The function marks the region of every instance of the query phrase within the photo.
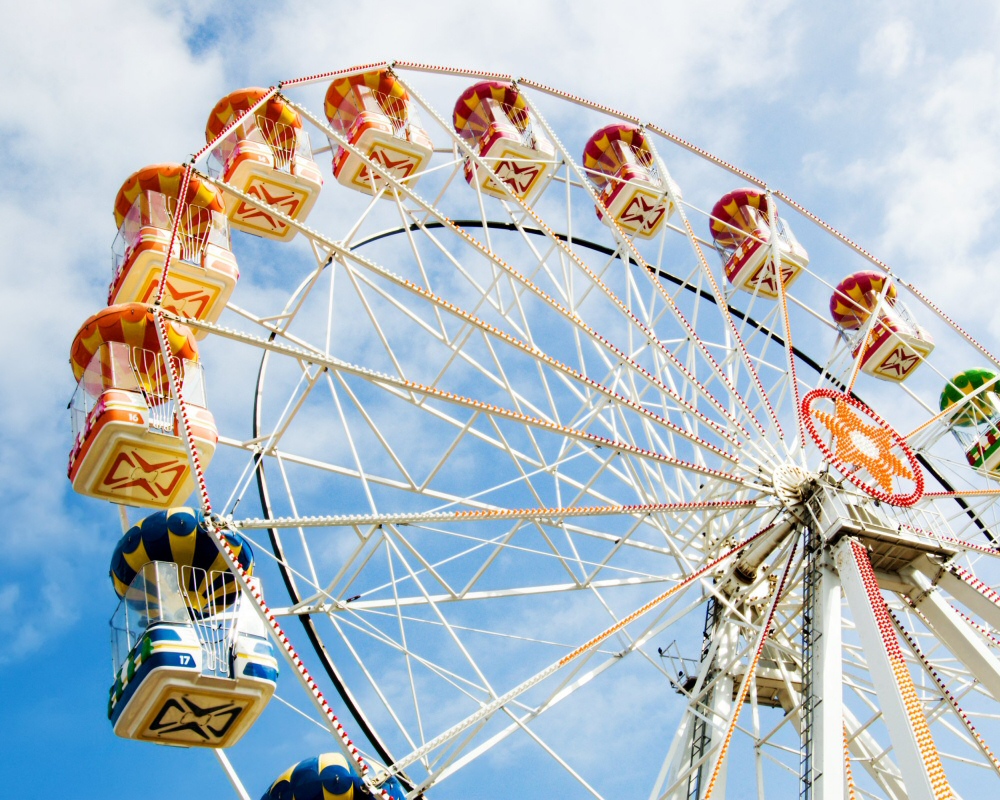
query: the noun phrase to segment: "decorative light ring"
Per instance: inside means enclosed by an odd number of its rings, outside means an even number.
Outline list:
[[[903,438],[886,422],[864,403],[846,394],[823,388],[811,391],[802,399],[801,408],[805,427],[828,462],[853,484],[875,498],[895,506],[907,507],[915,504],[924,494],[924,477],[919,462]],[[832,413],[815,407],[817,400],[831,400],[835,407]],[[896,479],[914,484],[912,490],[906,493],[895,489]],[[823,436],[816,425],[817,421],[826,426],[829,436]]]

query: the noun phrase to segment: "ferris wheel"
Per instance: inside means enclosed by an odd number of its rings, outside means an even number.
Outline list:
[[[126,532],[114,555],[116,658],[109,713],[118,735],[167,744],[214,747],[239,794],[272,797],[648,797],[968,798],[1000,780],[1000,657],[997,530],[1000,489],[1000,361],[913,284],[781,192],[658,126],[526,79],[393,61],[332,72],[227,95],[210,114],[206,146],[189,163],[148,166],[126,180],[114,206],[119,227],[109,305],[86,322],[73,343],[75,435],[68,473],[78,492],[149,511],[122,511]],[[259,728],[280,724],[283,742],[326,726],[330,746],[305,753],[268,788],[240,782],[241,748],[262,748]],[[279,668],[307,690],[274,696]],[[200,511],[177,508],[193,492]]]

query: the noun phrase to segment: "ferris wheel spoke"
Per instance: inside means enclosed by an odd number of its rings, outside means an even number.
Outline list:
[[[472,246],[477,253],[483,256],[491,271],[483,277],[477,276],[462,260],[461,251],[453,252],[443,238],[435,233],[430,224],[440,225],[445,234],[464,233],[463,229],[456,223],[436,219],[431,222],[418,220],[411,211],[412,223],[403,226],[408,232],[419,231],[433,248],[432,253],[447,259],[457,274],[462,276],[468,284],[473,304],[465,313],[471,316],[479,314],[483,308],[493,310],[501,322],[512,329],[513,335],[530,340],[530,333],[527,328],[527,319],[522,310],[517,316],[510,313],[524,291],[534,289],[534,285],[509,268],[501,256],[489,247],[467,234],[456,242],[461,247]],[[503,287],[510,287],[511,305],[505,307]],[[450,310],[459,307],[450,302],[442,300],[441,305]],[[536,291],[543,300],[549,300],[548,296]]]
[[[766,357],[766,346],[773,343],[784,350],[787,345],[783,338],[776,333],[773,324],[768,325],[767,318],[779,316],[778,308],[773,310],[762,321],[755,319],[750,312],[753,304],[749,310],[742,310],[730,305],[729,312],[745,324],[740,332],[745,332],[744,328],[749,328],[751,332],[747,342],[747,346],[758,335],[764,339],[764,344],[760,349],[760,356],[755,356],[763,365]],[[714,305],[717,301],[711,293],[701,288],[701,284],[704,279],[704,271],[699,267],[695,267],[691,277],[685,280],[677,279],[657,267],[657,277],[666,277],[678,284],[678,292],[686,286],[697,296]],[[759,440],[750,437],[743,447],[760,452],[765,461],[772,460],[777,453],[767,439]],[[720,365],[724,367],[739,356],[728,344],[717,345],[728,354]],[[780,375],[784,370],[775,365],[769,365]],[[756,408],[767,414],[759,400]]]
[[[958,497],[977,497],[986,498],[995,497],[1000,494],[1000,489],[959,489],[945,492],[924,492],[924,496],[929,500],[943,499],[948,500]]]
[[[253,451],[272,450],[276,448],[288,426],[293,421],[297,411],[305,401],[323,374],[321,370],[310,371],[304,364],[298,382],[291,392],[270,433],[246,441],[238,442],[220,436],[219,443],[239,449],[249,449]],[[257,458],[251,458],[247,462],[239,479],[235,484],[223,508],[231,509],[241,501],[254,477]]]
[[[558,304],[542,291],[528,284],[536,295],[577,328],[592,341],[620,362],[631,365],[638,375],[650,380],[670,398],[681,403],[685,409],[694,413],[699,418],[707,422],[707,418],[689,401],[682,399],[677,393],[652,376],[650,372],[637,364],[622,351],[584,322],[579,316]],[[654,346],[654,355],[658,358],[665,358],[668,364],[690,380],[689,368],[683,366],[679,358],[668,348],[636,317],[628,310],[628,316],[636,328],[629,328],[630,334],[636,330],[646,343]],[[620,311],[627,311],[623,303],[609,291],[595,274],[591,273],[572,252],[576,262],[586,273],[590,274],[595,285],[599,286]],[[711,393],[703,388],[701,396],[724,414],[728,421],[735,423],[745,433],[745,428],[731,415]],[[524,283],[525,279],[515,272],[513,276]],[[698,382],[694,380],[694,387],[701,387]],[[505,268],[509,269],[505,262],[501,262]],[[554,237],[555,242],[561,241]]]
[[[791,390],[799,440],[804,447],[807,440],[804,412],[801,403],[801,395],[796,366],[795,346],[792,334],[792,326],[785,283],[781,276],[781,263],[776,229],[777,219],[772,198],[770,205],[770,217],[768,221],[771,231],[769,248],[772,267],[778,276],[776,281],[779,305],[786,344],[788,380]],[[853,383],[849,382],[845,393],[850,394]]]
[[[584,273],[591,277],[592,282],[599,287],[615,301],[621,311],[625,312],[628,318],[638,322],[631,313],[628,308],[610,294],[608,289],[599,278],[586,267],[576,254],[565,245],[560,238],[555,235],[530,208],[522,204],[526,212],[531,214],[537,224],[543,228],[550,237],[554,243],[558,244],[564,251],[568,255],[576,262]],[[674,310],[675,314],[679,314],[675,304],[670,300],[669,296],[664,294],[671,309]],[[712,364],[715,365],[707,351],[704,351],[709,358]],[[568,161],[572,161],[567,154],[563,151],[565,157]],[[475,155],[470,152],[470,158],[478,158]],[[679,318],[686,324],[681,314]],[[687,325],[689,331],[693,332],[693,329]],[[693,341],[698,342],[697,337],[693,337]],[[519,198],[515,198],[520,204],[521,202]],[[667,350],[667,356],[671,355]],[[715,400],[709,394],[709,398]],[[649,273],[647,268],[644,272]],[[653,283],[659,288],[660,285]],[[425,107],[429,109],[425,102]],[[677,362],[676,366],[679,366],[679,362]],[[460,144],[465,147],[464,143]],[[647,339],[649,335],[647,332]]]
[[[464,768],[518,731],[527,730],[530,723],[573,695],[578,690],[586,686],[602,673],[620,661],[620,653],[581,674],[574,672],[539,704],[525,709],[525,713],[517,716],[517,709],[505,707],[503,711],[513,722],[486,740],[473,747],[474,742],[470,736],[441,758],[438,774],[425,783],[425,789],[434,783],[439,783]],[[572,769],[572,773],[576,778],[577,772]]]
[[[397,602],[395,606],[400,642],[404,653],[410,689],[410,697],[417,726],[418,742],[424,743],[426,739],[423,721],[420,709],[420,700],[416,685],[413,667],[413,663],[406,637],[406,626],[403,619],[402,609],[398,602],[399,598],[398,589],[388,537],[386,537],[386,559],[389,569],[389,576],[392,587],[394,598]],[[431,570],[421,558],[422,570]],[[439,582],[443,583],[439,576],[435,575]]]
[[[409,282],[395,278],[393,282],[463,321],[489,334],[491,338],[513,347],[570,376],[588,383],[593,383],[568,366],[541,352],[533,344],[521,342],[516,338],[500,331],[492,325],[477,318],[472,313],[463,311],[453,304],[435,296]],[[731,441],[731,437],[720,424],[712,421],[699,412],[696,407],[679,396],[675,390],[667,386],[609,342],[587,326],[583,322],[543,294],[539,294],[551,308],[604,349],[618,362],[628,366],[634,377],[640,377],[650,382],[670,399],[680,403],[683,410],[693,414],[704,424],[709,426],[716,433]],[[394,278],[370,262],[352,254],[352,258],[368,270],[376,270],[384,278]],[[414,320],[413,313],[376,288],[386,299]],[[712,400],[714,406],[728,417],[730,421],[735,421],[707,391],[703,391],[702,396]],[[675,368],[681,365],[668,349],[660,347]],[[456,355],[462,351],[455,347]]]
[[[387,380],[386,376],[369,375],[371,382],[376,386],[389,389],[391,395],[401,399],[416,396],[423,398],[423,407],[432,400],[480,414],[488,421],[495,432],[493,436],[479,434],[492,440],[499,449],[507,452],[515,463],[525,462],[535,468],[542,463],[538,456],[530,456],[512,449],[499,432],[499,421],[508,421],[523,424],[525,433],[532,440],[536,432],[554,433],[569,440],[599,448],[607,448],[614,454],[620,453],[669,465],[704,475],[725,479],[737,484],[745,483],[746,479],[733,474],[700,465],[692,461],[684,461],[666,453],[635,446],[613,436],[592,433],[583,428],[571,428],[562,424],[479,401],[409,381]],[[700,447],[709,448],[714,455],[725,457],[724,453],[698,441]],[[464,427],[465,423],[457,418],[451,418],[456,426]],[[728,461],[735,464],[735,459],[728,457]],[[536,443],[533,448],[540,453]]]
[[[279,456],[276,460],[282,483],[290,509],[295,516],[298,512],[294,495],[286,466]],[[317,586],[319,582],[316,566],[311,553],[306,545],[305,532],[302,527],[297,527],[298,539],[305,551],[305,559],[309,577],[313,586]],[[278,536],[278,531],[272,531],[274,535]]]
[[[488,693],[482,686],[450,669],[406,648],[404,644],[397,640],[371,620],[371,615],[366,615],[367,619],[360,621],[341,618],[330,619],[373,692],[377,694],[382,707],[391,717],[395,726],[406,739],[409,747],[415,748],[424,742],[421,733],[415,741],[410,732],[411,727],[408,723],[411,716],[383,691],[378,680],[379,659],[368,665],[357,644],[348,634],[348,630],[354,631],[357,639],[373,641],[411,662],[413,666],[423,670],[423,674],[439,680],[459,695],[473,702],[477,702]],[[378,622],[398,621],[397,615],[384,611],[378,618]],[[404,624],[417,622],[427,625],[427,620],[416,620],[402,616]],[[424,766],[428,764],[427,759],[421,759]]]
[[[480,501],[476,498],[485,496],[510,486],[517,482],[512,480],[484,489],[475,495],[457,495],[440,491],[425,485],[418,487],[387,477],[369,473],[360,472],[285,451],[279,451],[272,448],[266,451],[268,455],[279,457],[290,463],[321,469],[342,475],[359,478],[364,474],[369,482],[391,488],[415,491],[428,498],[441,500],[447,505],[459,505],[482,509],[496,509],[495,505]],[[561,474],[560,481],[565,485],[576,489],[579,493],[577,500],[591,499],[614,507],[612,500],[599,491],[595,491],[590,485],[596,478],[592,475],[588,484],[579,482],[567,474]],[[536,468],[535,473],[542,473],[549,469],[562,466],[579,458],[589,456],[585,450],[559,456],[558,460]],[[258,452],[252,443],[242,443],[229,440],[222,443]],[[612,453],[604,459],[613,458]],[[642,505],[629,507],[642,508]],[[767,487],[756,487],[763,490]]]
[[[742,394],[732,385],[677,304],[655,277],[655,271],[645,260],[629,239],[615,225],[617,245],[624,252],[628,252],[631,260],[641,268],[643,273],[670,310],[675,319],[687,333],[688,339],[699,351],[716,377],[726,386],[732,397],[742,408],[751,424],[763,433],[763,426],[746,404]],[[528,104],[544,129],[561,153],[565,162],[570,165],[595,204],[607,214],[607,210],[590,185],[584,170],[572,158],[553,129],[549,125],[539,111],[529,100]],[[670,189],[670,202],[681,215],[689,238],[704,262],[704,257],[701,252],[694,233],[679,206],[679,200]],[[525,208],[533,215],[540,226],[545,227],[543,222],[525,204]],[[622,309],[627,316],[632,316],[631,311],[623,304]],[[717,290],[714,295],[718,306],[721,296]],[[748,359],[747,365],[752,375],[756,375]],[[661,161],[660,167],[662,174],[667,175]],[[757,386],[762,392],[763,388],[757,379]],[[724,307],[720,306],[720,310],[729,316]],[[767,405],[767,399],[764,395],[761,400]],[[708,273],[707,261],[703,265]],[[708,272],[710,283],[714,280]],[[603,289],[604,283],[597,283]]]
[[[435,563],[435,568],[467,558],[485,547],[493,551],[504,549],[536,554],[545,558],[562,558],[551,546],[546,551],[513,544],[510,539],[518,530],[517,525],[506,534],[482,538],[434,527],[427,527],[427,520],[416,517],[369,517],[350,520],[339,519],[329,520],[331,527],[348,525],[358,532],[362,545],[370,543],[373,532],[402,525],[429,533],[471,543],[469,547]],[[614,569],[621,577],[602,580],[590,578],[560,585],[533,585],[527,582],[520,583],[507,590],[474,591],[476,582],[481,578],[493,557],[492,553],[485,558],[462,590],[437,598],[438,602],[499,598],[582,589],[636,586],[646,582],[655,582],[658,578],[643,571],[625,570],[618,565]],[[562,524],[546,521],[577,537],[582,536],[648,552],[668,553],[673,551],[677,537],[672,534],[666,537],[670,550],[637,540],[634,536],[613,536],[598,530],[575,527],[571,529]],[[332,602],[339,608],[334,594],[336,586],[342,585],[335,593],[342,598],[351,592],[350,586],[359,578],[357,570],[351,578],[345,578],[351,566],[351,558],[343,563],[340,573],[324,591],[296,607],[295,613],[310,613]],[[384,607],[388,601],[364,599],[384,587],[374,587],[350,599],[352,609]],[[274,526],[304,528],[317,526],[328,521],[305,518],[278,520]],[[271,527],[268,520],[248,520],[236,524],[242,530]],[[479,513],[459,513],[447,517],[454,520],[480,519]],[[523,512],[500,515],[504,521],[512,516],[520,521],[532,518]],[[421,603],[420,598],[401,598],[398,602],[404,604]],[[360,533],[361,526],[371,531],[366,536]],[[596,509],[601,516],[607,516],[607,509]],[[651,521],[651,517],[640,515],[637,519]],[[363,555],[365,549],[359,548],[356,554]],[[574,555],[574,561],[579,561],[580,556]],[[601,566],[595,562],[589,566]]]
[[[411,309],[398,301],[382,288],[374,284],[345,264],[345,270],[355,291],[356,296],[363,307],[368,321],[378,338],[386,355],[390,362],[393,374],[406,379],[406,372],[386,334],[372,305],[365,293],[362,284],[374,293],[383,302],[390,305],[421,331],[441,342],[446,342],[447,338],[438,309],[434,307],[434,314],[439,327],[435,328],[422,319]]]
[[[505,713],[516,721],[464,755],[460,755],[464,748],[472,743],[471,734],[448,754],[448,760],[436,780],[441,781],[483,754],[503,740],[590,683],[594,678],[617,663],[629,652],[637,652],[640,645],[660,630],[667,628],[688,611],[683,610],[666,621],[655,622],[650,628],[623,651],[609,652],[598,650],[593,652],[603,652],[607,658],[596,666],[582,672],[591,656],[585,656],[582,661],[532,707],[526,707],[517,700],[512,702],[526,709],[527,713],[517,718],[515,709],[504,707]],[[661,617],[677,603],[680,597],[667,603],[660,613]],[[430,779],[426,785],[431,785]]]
[[[391,444],[368,412],[364,404],[339,371],[332,376],[330,371],[325,371],[327,382],[345,431],[345,435],[353,450],[355,461],[359,474],[364,474],[361,464],[361,460],[354,442],[354,438],[350,432],[351,426],[342,408],[336,387],[332,381],[335,376],[338,384],[349,398],[355,411],[360,415],[366,426],[377,441],[382,450],[389,458],[393,466],[402,477],[404,483],[415,490],[419,488],[418,484],[407,469],[403,460],[394,450]]]
[[[845,706],[843,710],[845,729],[847,733],[848,749],[854,763],[860,764],[866,773],[886,796],[892,800],[908,800],[907,788],[904,783],[902,773],[892,760],[888,757],[891,751],[870,732],[869,727],[856,717],[849,707]]]
[[[476,591],[466,587],[453,593],[436,594],[425,597],[414,595],[401,596],[397,602],[390,599],[352,600],[348,607],[353,612],[375,612],[394,609],[397,604],[402,608],[474,602],[502,600],[549,595],[554,596],[571,592],[639,587],[663,582],[661,577],[635,574],[606,580],[573,581],[560,584],[551,584],[532,586],[518,586],[506,589]],[[280,616],[289,615],[293,616],[320,613],[335,615],[341,611],[342,601],[332,595],[328,589],[304,600],[293,609],[275,609],[275,614]],[[549,642],[529,637],[520,637],[527,641],[542,643]],[[521,551],[526,549],[503,544],[506,548]],[[538,555],[546,555],[540,551],[528,551]],[[483,629],[469,629],[482,634]],[[352,581],[345,579],[343,583],[348,586]],[[506,635],[505,638],[520,638]]]
[[[404,739],[408,747],[416,747],[417,743],[413,739],[407,726],[396,712],[393,704],[389,702],[381,687],[380,683],[363,662],[356,648],[345,632],[345,626],[341,624],[342,620],[330,619],[331,623],[348,652],[358,665],[368,684],[378,699],[380,705],[388,715],[394,728]]]
[[[602,581],[597,578],[598,570],[604,569],[613,554],[626,547],[652,553],[681,555],[676,543],[683,540],[676,532],[689,528],[692,541],[698,532],[711,526],[712,516],[694,518],[695,514],[716,511],[720,514],[737,509],[752,510],[759,501],[706,501],[698,502],[628,506],[575,507],[559,509],[499,509],[403,514],[387,514],[326,517],[301,517],[239,520],[234,524],[240,530],[294,528],[300,529],[342,527],[356,530],[405,525],[409,527],[472,521],[482,522],[515,520],[555,526],[567,530],[565,521],[577,518],[631,516],[635,523],[622,535],[574,526],[571,534],[608,542],[610,554],[592,565],[594,571],[583,580],[563,585],[533,587],[526,583],[503,591],[473,593],[475,584],[500,552],[513,546],[510,540],[517,531],[516,527],[501,535],[482,538],[440,529],[441,534],[470,542],[470,548],[456,553],[440,563],[465,557],[486,546],[493,552],[485,558],[462,590],[455,593],[452,599],[479,599],[571,590],[575,588],[626,586],[658,579],[653,575],[627,575]],[[652,530],[661,531],[666,545],[657,545],[634,535],[640,524],[652,525]],[[325,591],[300,608],[307,610],[332,599],[333,587],[341,582],[338,575]],[[380,601],[367,601],[356,597],[355,607],[370,605],[377,607]],[[672,521],[671,526],[657,524],[659,518]],[[351,564],[347,560],[340,571],[342,576]],[[677,518],[678,512],[688,512],[689,518]],[[681,564],[689,569],[691,563],[685,558]],[[441,597],[439,603],[449,599]]]
[[[509,703],[580,657],[591,652],[593,648],[600,644],[635,620],[652,610],[697,580],[707,572],[736,554],[763,534],[757,534],[688,576],[663,593],[548,667],[492,701],[483,705],[473,714],[408,755],[401,758],[394,764],[394,769],[403,770],[420,759],[426,754],[451,740],[479,723],[503,706]]]
[[[470,546],[437,562],[439,566],[468,558],[482,550],[488,551],[461,591],[451,592],[449,596],[452,600],[503,598],[518,594],[526,594],[567,591],[574,589],[624,587],[655,581],[657,577],[637,567],[630,568],[620,564],[604,571],[618,576],[601,580],[575,575],[571,569],[566,569],[571,584],[538,584],[538,576],[533,580],[522,579],[515,582],[512,588],[481,591],[473,591],[499,552],[510,551],[540,557],[539,567],[545,561],[554,561],[564,568],[573,565],[597,568],[604,566],[601,562],[584,559],[574,550],[570,557],[564,556],[545,532],[541,522],[533,522],[532,527],[547,546],[541,548],[513,542],[513,537],[520,533],[524,536],[527,530],[520,524],[514,526],[505,534],[484,538],[458,533],[438,527],[421,526],[416,522],[418,531],[455,539],[460,542],[470,542]],[[669,554],[673,550],[642,541],[626,532],[614,539],[598,530],[547,522],[544,527],[551,527],[554,533],[560,531],[566,534],[569,541],[589,539],[607,542],[608,546],[630,548],[651,553]],[[407,527],[413,527],[414,523],[407,523]],[[375,587],[372,592],[384,587]]]
[[[780,342],[776,342],[771,332],[777,330],[779,325],[783,325],[780,304],[758,317],[754,315],[754,307],[757,296],[753,295],[741,317],[740,334],[748,349],[753,348],[753,357],[759,371],[764,367],[783,371],[787,369],[787,363],[782,363],[779,367],[768,359],[768,352],[772,347],[778,347],[782,351],[780,357],[783,362],[787,359],[787,353],[792,350],[787,343],[787,335],[780,338]]]
[[[261,436],[256,437],[254,444],[262,444],[264,449],[272,449],[278,446],[290,427],[294,422],[298,413],[309,399],[313,391],[325,374],[326,370],[309,364],[300,358],[298,362],[301,372],[297,385],[293,388],[278,418],[268,432]]]
[[[688,239],[705,274],[720,313],[736,343],[736,348],[741,356],[755,392],[767,411],[774,429],[780,438],[783,438],[782,427],[774,410],[771,405],[763,384],[758,375],[749,352],[729,311],[729,305],[710,268],[707,260],[686,214],[668,178],[667,183],[667,191],[688,234]],[[662,158],[654,152],[657,164],[665,177],[669,175]]]
[[[572,768],[566,760],[559,756],[558,752],[544,742],[540,736],[527,725],[515,716],[510,710],[506,709],[506,713],[514,719],[517,726],[521,730],[537,743],[556,763],[572,776],[580,786],[597,800],[603,800],[602,795],[597,792],[576,770]]]
[[[359,377],[401,399],[418,396],[476,412],[481,412],[490,419],[502,419],[525,424],[528,428],[555,433],[575,439],[579,442],[608,448],[642,458],[730,481],[736,484],[749,483],[745,478],[696,464],[664,453],[659,453],[600,435],[577,429],[572,429],[558,423],[528,415],[411,381],[393,377],[335,359],[303,351],[298,348],[205,323],[198,323],[198,326],[257,347],[308,361],[318,366]],[[707,444],[699,441],[698,445],[731,462],[736,460]]]
[[[241,800],[251,800],[250,796],[231,763],[225,751],[221,748],[216,748],[212,750],[237,794]]]
[[[329,609],[311,613],[326,613],[346,642],[350,643],[351,639],[346,632],[348,628],[358,634],[358,645],[361,639],[372,641],[381,646],[378,657],[372,662],[385,661],[387,649],[406,660],[410,666],[418,666],[476,704],[494,695],[482,678],[476,665],[469,662],[465,667],[471,671],[461,674],[461,665],[445,666],[440,654],[421,654],[406,644],[406,631],[428,626],[445,631],[460,652],[466,650],[458,639],[459,632],[492,633],[450,623],[430,600],[426,605],[435,615],[431,617],[414,617],[402,613],[402,609],[414,605],[402,602],[398,606],[386,605],[383,610],[369,608],[353,607],[349,616],[341,614],[333,615]],[[373,687],[378,683],[357,646],[352,644],[351,653]],[[405,561],[396,554],[387,538],[381,537],[376,547],[405,565]],[[385,695],[381,693],[381,699],[388,709],[396,709],[399,714],[405,713]],[[408,697],[413,689],[412,680],[406,691]],[[399,723],[400,717],[394,714],[402,729],[406,730],[405,723]],[[393,578],[393,586],[405,580]],[[395,636],[390,629],[400,631]],[[416,746],[408,734],[411,746]],[[411,575],[407,580],[415,580]]]
[[[338,243],[344,248],[353,251],[358,245],[357,237],[362,234],[363,228],[375,218],[383,200],[387,200],[384,187],[374,194],[364,210],[360,214]],[[399,208],[403,206],[398,196],[391,201]],[[423,272],[423,265],[419,260],[419,255],[414,253],[417,258],[418,271]],[[310,237],[309,241],[315,247],[319,246],[319,240]],[[414,243],[410,242],[412,249]]]
[[[486,676],[480,668],[478,663],[466,647],[446,616],[436,604],[430,601],[430,595],[420,579],[420,574],[425,570],[429,571],[427,561],[419,556],[415,550],[410,546],[405,537],[394,537],[387,534],[385,538],[387,546],[392,548],[393,553],[406,569],[410,581],[416,586],[423,597],[428,600],[428,605],[437,619],[445,628],[451,641],[462,655],[464,662],[473,672],[489,698],[496,698],[497,695]],[[403,547],[412,555],[416,557],[422,568],[421,572],[415,571],[403,553]],[[440,576],[430,571],[437,582],[448,588]]]

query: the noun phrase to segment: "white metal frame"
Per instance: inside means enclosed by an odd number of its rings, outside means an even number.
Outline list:
[[[593,213],[599,197],[567,141],[613,120],[639,125],[638,120],[526,80],[513,81],[557,154],[552,181],[530,206],[512,192],[501,202],[465,184],[464,160],[490,170],[427,98],[483,75],[398,63],[392,65],[438,146],[432,165],[415,188],[373,163],[382,187],[350,215],[307,224],[267,210],[298,230],[314,260],[280,307],[257,311],[232,304],[225,324],[192,323],[244,362],[257,350],[263,359],[254,431],[219,425],[236,469],[222,513],[247,535],[268,528],[282,544],[282,564],[302,594],[277,614],[310,617],[395,759],[376,764],[375,775],[398,774],[416,794],[445,797],[489,757],[524,757],[524,772],[547,790],[606,798],[621,784],[650,797],[725,797],[727,786],[754,780],[758,795],[787,796],[808,747],[812,797],[879,796],[946,797],[936,770],[999,769],[971,717],[989,728],[1000,693],[1000,599],[976,577],[997,574],[990,536],[999,489],[971,471],[944,435],[944,421],[918,390],[899,386],[896,404],[859,372],[822,310],[836,280],[819,258],[775,301],[728,289],[701,233],[711,199],[675,189],[695,156],[763,187],[772,203],[819,227],[798,237],[814,248],[839,239],[841,256],[885,266],[781,193],[653,125],[643,125],[676,217],[656,239],[641,243]],[[815,385],[873,394],[885,419],[919,443],[932,486],[913,508],[880,507],[829,469],[805,431],[800,398]],[[940,343],[930,366],[964,356],[997,360],[910,284],[897,276],[897,286],[919,302]],[[333,143],[362,155],[293,93],[323,76],[281,86],[306,121]],[[669,747],[635,735],[638,717],[676,720]],[[661,650],[673,638],[699,669],[683,680],[664,665]],[[264,468],[271,502],[263,516],[245,515],[255,471]],[[887,661],[885,619],[898,627],[909,656]],[[601,706],[595,686],[613,694],[624,681],[636,687],[619,708]],[[799,546],[819,527],[823,554],[807,559]],[[815,663],[806,671],[800,642],[811,625]],[[832,523],[815,505],[829,495],[842,504]],[[882,549],[867,567],[852,542]],[[807,578],[816,588],[812,618],[803,613]],[[948,751],[928,747],[923,730],[949,739]],[[263,208],[261,201],[215,181],[230,196]],[[565,733],[583,724],[583,757]],[[777,218],[771,215],[771,256],[777,258]],[[221,760],[239,793],[246,794],[225,757]]]

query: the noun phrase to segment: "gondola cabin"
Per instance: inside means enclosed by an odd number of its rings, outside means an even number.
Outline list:
[[[511,84],[497,81],[482,81],[468,88],[459,98],[454,108],[453,123],[455,130],[489,169],[484,169],[472,158],[465,157],[464,175],[469,185],[477,185],[485,193],[505,200],[508,196],[497,180],[522,200],[527,200],[543,190],[552,176],[555,164],[554,145],[534,126],[527,104],[518,89]]]
[[[149,516],[124,536],[113,555],[111,576],[121,600],[111,622],[115,680],[109,692],[108,714],[117,736],[175,746],[228,747],[236,743],[256,720],[273,694],[279,669],[265,626],[253,609],[253,600],[244,596],[209,534],[198,523],[201,517],[191,509],[179,508]],[[240,536],[229,533],[226,541],[251,572],[252,555]]]
[[[377,70],[334,80],[329,87],[325,99],[325,113],[332,128],[346,140],[350,147],[331,140],[334,150],[333,173],[341,185],[375,195],[387,182],[368,166],[374,163],[398,181],[412,188],[429,162],[433,152],[433,144],[419,121],[408,93],[401,83],[388,70]],[[383,196],[392,197],[392,191]]]
[[[896,287],[888,275],[873,271],[859,271],[846,277],[836,286],[830,302],[831,316],[845,336],[854,358],[861,357],[861,371],[879,379],[898,382],[905,381],[934,349],[934,343],[929,333],[914,322],[909,312],[899,299]]]
[[[283,772],[272,784],[260,800],[361,800],[372,796],[357,770],[341,753],[324,753],[297,763]],[[407,794],[397,778],[390,776],[377,786],[393,800],[404,800]]]
[[[583,155],[583,165],[599,193],[600,205],[596,207],[597,216],[602,220],[611,219],[627,234],[647,238],[654,237],[675,210],[667,192],[667,179],[660,175],[652,152],[641,129],[629,124],[613,124],[597,130],[586,143]],[[675,198],[680,199],[680,188],[671,181],[670,188]],[[607,210],[607,219],[601,206]]]
[[[70,404],[75,441],[69,457],[68,474],[75,492],[125,505],[167,508],[188,497],[194,486],[191,464],[178,422],[176,405],[170,393],[168,366],[162,356],[152,312],[142,303],[109,306],[86,321],[74,339],[71,351],[71,363],[78,385]],[[195,338],[186,326],[167,322],[171,362],[179,377],[198,458],[204,468],[212,460],[218,437],[213,415],[206,409],[204,381]]]
[[[778,274],[784,289],[789,288],[809,263],[808,254],[795,237],[789,225],[778,218],[777,212],[767,195],[755,189],[738,189],[721,196],[711,211],[710,231],[716,248],[722,260],[727,280],[738,289],[772,299],[779,297]],[[775,255],[771,242],[772,223],[775,236]]]
[[[985,369],[969,369],[958,374],[945,386],[940,398],[940,410],[952,410],[947,419],[951,430],[960,443],[969,465],[995,479],[1000,481],[1000,399],[996,373]]]
[[[259,105],[268,92],[264,88],[251,88],[237,91],[220,100],[211,113],[206,128],[206,139],[210,144],[222,137],[212,154],[213,170],[222,181],[266,206],[261,207],[236,196],[226,194],[226,209],[231,225],[238,230],[282,241],[292,240],[298,230],[273,212],[272,208],[298,222],[304,222],[316,200],[323,184],[321,172],[313,159],[308,134],[303,130],[301,116],[279,95],[275,94]]]
[[[185,167],[178,164],[158,164],[139,170],[127,179],[117,194],[114,212],[119,231],[113,247],[113,275],[108,294],[109,305],[131,302],[151,303],[156,300],[168,251],[172,256],[161,302],[162,307],[181,316],[211,322],[217,321],[234,289],[239,277],[237,263],[230,247],[228,224],[222,193],[192,172],[183,204],[177,202]],[[175,221],[177,225],[172,251],[170,244]]]

